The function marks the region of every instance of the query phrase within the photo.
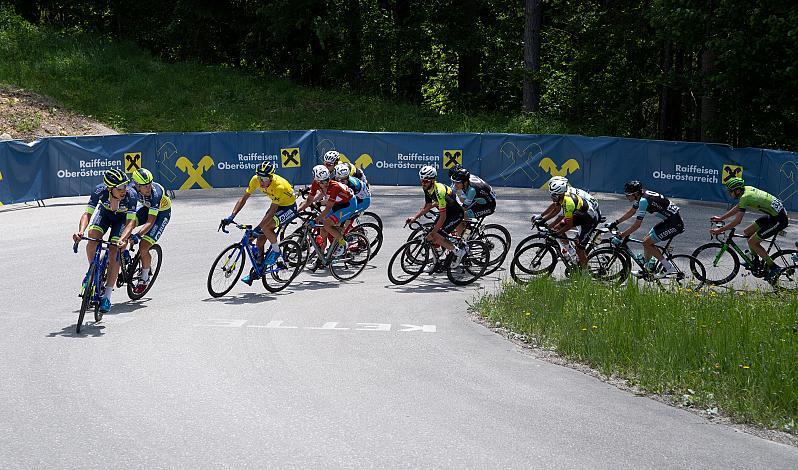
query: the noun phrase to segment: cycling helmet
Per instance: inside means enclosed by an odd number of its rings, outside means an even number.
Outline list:
[[[420,179],[434,180],[437,176],[437,171],[434,167],[429,165],[424,165],[419,171],[419,175]]]
[[[105,172],[103,180],[104,184],[109,188],[112,188],[120,186],[125,185],[129,182],[127,175],[119,169],[110,169]]]
[[[568,187],[567,183],[560,180],[556,180],[552,179],[549,183],[549,189],[552,196],[558,195],[562,195],[566,193]]]
[[[624,193],[628,195],[637,193],[642,191],[643,189],[641,182],[636,180],[625,182],[624,187]]]
[[[325,153],[323,157],[323,162],[326,164],[337,164],[340,158],[340,154],[338,151],[334,150],[330,150]]]
[[[460,166],[456,171],[450,171],[450,177],[453,182],[465,183],[465,182],[469,181],[470,176],[470,172],[466,169]]]
[[[567,178],[563,176],[554,176],[549,180],[549,184],[551,184],[553,182],[557,181],[561,182],[567,186],[569,185],[569,182]]]
[[[724,183],[728,191],[733,191],[737,189],[742,189],[745,185],[744,179],[738,177],[734,177],[729,179]]]
[[[350,170],[349,166],[345,163],[340,163],[335,166],[334,171],[334,175],[335,179],[340,180],[347,179],[350,175]]]
[[[275,172],[275,167],[273,163],[267,161],[262,163],[257,167],[256,171],[256,175],[260,177],[268,177],[272,176]]]
[[[314,166],[312,171],[314,180],[321,182],[326,181],[330,179],[330,173],[328,169],[323,165]]]
[[[142,168],[134,171],[132,175],[132,178],[135,183],[141,185],[145,185],[151,183],[153,180],[153,176],[151,172],[146,169]]]

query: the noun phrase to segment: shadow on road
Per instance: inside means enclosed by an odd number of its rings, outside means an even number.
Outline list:
[[[80,333],[79,334],[75,332],[75,324],[62,328],[60,331],[52,332],[45,336],[49,338],[58,337],[71,337],[75,338],[94,337],[100,337],[104,335],[105,326],[103,325],[92,322],[85,322]]]
[[[262,293],[257,293],[249,292],[233,296],[226,296],[218,298],[209,297],[211,298],[202,299],[202,302],[216,302],[233,305],[260,303],[276,300],[276,294]],[[281,292],[277,295],[286,294],[290,294],[290,291],[286,290]]]

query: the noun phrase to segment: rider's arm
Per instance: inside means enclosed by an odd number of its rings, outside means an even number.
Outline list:
[[[131,219],[129,217],[120,235],[119,241],[117,243],[118,246],[123,247],[126,243],[132,232],[136,226],[136,221],[135,217]]]
[[[431,202],[426,204],[425,204],[420,211],[415,214],[412,218],[414,221],[430,210],[435,206],[435,202]],[[441,222],[441,226],[442,224],[444,222]]]
[[[724,220],[736,214],[736,217],[722,227],[716,229],[718,233],[728,230],[731,230],[742,222],[744,215],[744,211],[741,210],[736,206],[718,219]]]
[[[569,230],[574,227],[573,221],[573,217],[569,217],[567,218],[563,217],[558,223],[554,224],[553,230],[555,230],[558,234],[562,235]]]
[[[745,212],[739,208],[739,205],[736,205],[729,210],[729,211],[718,217],[713,217],[713,219],[717,219],[717,221],[722,221],[736,214],[741,214]],[[743,217],[739,217],[740,219]]]
[[[630,209],[615,221],[615,224],[618,225],[622,223],[632,217],[637,211],[636,207],[631,207]]]
[[[138,235],[142,236],[148,232],[152,227],[154,224],[157,217],[158,216],[151,213],[149,213],[147,219],[143,225],[141,225],[139,230],[138,231]]]
[[[619,238],[626,238],[639,229],[645,216],[648,205],[647,199],[641,198],[636,204],[631,207],[629,211],[621,218],[617,222],[622,222],[631,217],[633,213],[637,214],[635,222],[625,230],[619,234]]]
[[[91,214],[88,212],[84,212],[80,218],[78,231],[73,236],[73,241],[78,241],[83,236],[88,225],[90,220]]]
[[[549,207],[539,216],[545,221],[547,221],[553,217],[558,211],[558,207],[559,207],[557,203],[553,203],[549,205]]]

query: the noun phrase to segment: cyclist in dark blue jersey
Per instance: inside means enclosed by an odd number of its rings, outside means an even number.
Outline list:
[[[77,242],[82,238],[88,227],[88,237],[99,239],[110,229],[110,237],[109,241],[117,245],[109,245],[109,262],[105,290],[100,306],[100,311],[107,312],[111,310],[111,295],[119,273],[119,264],[117,258],[118,248],[124,248],[136,224],[136,209],[138,198],[136,191],[128,186],[129,180],[125,173],[117,169],[111,169],[105,172],[103,183],[97,186],[91,195],[87,207],[80,219],[78,232],[73,234],[73,240]],[[97,242],[88,242],[87,247],[87,257],[90,264],[96,250]]]
[[[133,289],[134,293],[140,294],[146,291],[151,273],[151,260],[150,247],[155,244],[165,229],[171,218],[171,201],[163,187],[159,184],[154,182],[152,172],[142,168],[135,171],[132,175],[133,182],[132,186],[138,194],[141,205],[136,214],[138,229],[134,237],[140,238],[139,250],[142,268],[140,281]]]

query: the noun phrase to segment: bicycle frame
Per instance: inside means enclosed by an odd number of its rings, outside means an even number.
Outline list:
[[[100,285],[104,274],[108,266],[109,256],[109,249],[105,247],[111,243],[100,239],[96,239],[82,236],[81,240],[85,240],[97,243],[92,261],[87,271],[87,275],[92,265],[95,266],[93,277],[87,284],[87,288],[91,285],[95,286],[92,301],[98,301],[101,294],[101,290],[105,287]],[[74,242],[73,251],[77,253],[79,242]],[[83,296],[87,292],[84,288]]]
[[[236,255],[231,269],[234,269],[241,257],[242,250],[246,253],[254,269],[258,276],[262,276],[265,274],[269,274],[278,271],[275,265],[271,265],[267,267],[261,267],[260,263],[258,263],[253,249],[255,245],[250,241],[255,238],[254,231],[251,225],[243,225],[237,224],[236,227],[245,231],[239,243],[241,249],[235,251]],[[230,256],[225,263],[224,267],[227,268],[227,263],[231,262],[232,256]],[[222,232],[229,233],[226,229],[222,228]]]
[[[735,234],[736,229],[732,229],[725,239],[721,240],[720,236],[715,236],[723,245],[713,261],[713,265],[716,266],[724,253],[730,248],[734,249],[744,262],[740,264],[750,271],[754,266],[754,256],[749,256],[734,240],[734,238],[749,238],[744,235]],[[769,239],[769,244],[765,250],[770,256],[771,250],[775,245],[777,251],[781,250],[776,243],[777,234]]]

